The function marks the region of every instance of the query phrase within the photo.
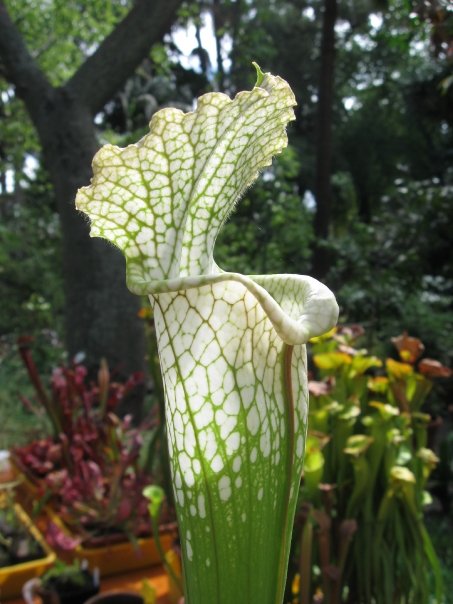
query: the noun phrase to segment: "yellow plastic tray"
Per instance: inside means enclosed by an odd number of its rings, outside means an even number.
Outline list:
[[[33,524],[30,518],[19,504],[14,504],[15,512],[21,522],[32,535],[39,544],[45,553],[45,557],[37,560],[22,563],[7,567],[0,568],[0,602],[21,595],[21,590],[24,583],[30,579],[42,575],[48,568],[52,566],[56,558],[55,554],[49,547],[37,529]]]

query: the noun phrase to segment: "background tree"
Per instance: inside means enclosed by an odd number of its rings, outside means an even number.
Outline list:
[[[175,19],[181,0],[169,0],[153,2],[139,0],[98,46],[64,82],[54,87],[45,72],[26,46],[25,39],[34,25],[28,20],[22,20],[19,11],[17,26],[11,18],[4,2],[0,2],[0,49],[1,73],[14,88],[15,93],[23,102],[36,130],[42,149],[44,163],[54,188],[62,232],[62,248],[66,325],[66,341],[69,353],[86,352],[89,363],[95,363],[103,356],[126,372],[143,368],[144,340],[142,326],[136,315],[138,310],[137,301],[130,295],[125,286],[120,255],[103,241],[89,239],[87,224],[75,211],[73,201],[77,188],[88,183],[91,175],[91,160],[98,145],[94,121],[95,116],[132,74],[155,42],[161,40]],[[86,7],[76,4],[75,13],[81,15]]]

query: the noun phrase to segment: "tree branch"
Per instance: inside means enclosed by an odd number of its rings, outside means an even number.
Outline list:
[[[154,43],[160,40],[170,28],[175,19],[178,7],[182,4],[182,0],[137,0],[129,13],[102,43],[94,54],[87,59],[65,86],[79,98],[80,102],[87,105],[93,113],[97,113],[122,85],[144,58]]]
[[[2,74],[15,88],[17,96],[24,101],[33,120],[36,121],[43,96],[47,96],[53,90],[51,85],[29,52],[19,31],[11,19],[3,2],[0,0],[0,58],[2,66]]]

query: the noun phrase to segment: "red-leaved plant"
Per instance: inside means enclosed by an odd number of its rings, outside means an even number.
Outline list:
[[[21,355],[39,401],[49,417],[53,431],[53,435],[13,450],[18,464],[38,488],[40,497],[50,501],[54,510],[81,537],[75,540],[63,538],[55,525],[50,525],[49,536],[54,545],[70,549],[79,542],[90,540],[98,536],[120,532],[132,536],[150,532],[147,503],[142,494],[143,488],[152,482],[152,478],[141,466],[139,457],[142,444],[141,431],[144,426],[132,427],[130,415],[121,419],[115,412],[121,402],[143,379],[139,374],[132,375],[124,384],[111,381],[106,361],[101,362],[97,381],[88,380],[86,367],[77,363],[56,368],[52,374],[49,394],[43,386],[30,350],[30,338],[21,338],[19,345]],[[27,399],[25,403],[29,410],[39,410]],[[155,422],[155,418],[145,421],[148,430]]]

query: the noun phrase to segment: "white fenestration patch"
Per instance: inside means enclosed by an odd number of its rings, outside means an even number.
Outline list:
[[[213,472],[218,473],[224,468],[224,464],[222,459],[220,455],[216,455],[213,459],[211,463],[211,467],[213,471]]]
[[[206,517],[205,498],[203,494],[199,494],[198,497],[198,510],[200,518],[204,518]]]
[[[298,435],[296,446],[296,453],[297,457],[301,457],[303,455],[304,449],[305,444],[303,435],[301,434]]]
[[[186,550],[188,559],[191,561],[193,560],[193,552],[191,543],[188,539],[186,542]]]
[[[226,440],[225,442],[228,455],[234,452],[239,449],[240,443],[240,433],[238,432],[233,432]]]
[[[260,420],[258,411],[256,407],[252,407],[249,412],[247,416],[247,425],[248,429],[252,435],[256,435],[258,432],[260,424]]]
[[[223,501],[227,501],[231,496],[231,481],[229,477],[230,476],[224,476],[219,480],[218,484],[220,499]]]

